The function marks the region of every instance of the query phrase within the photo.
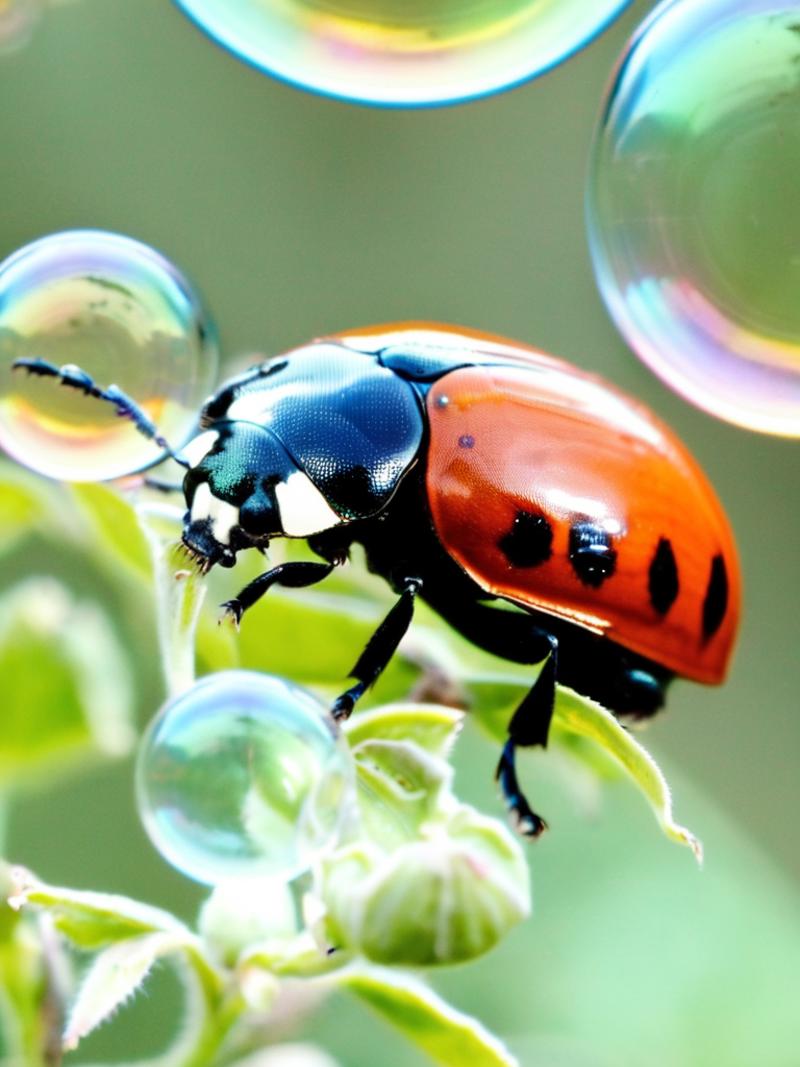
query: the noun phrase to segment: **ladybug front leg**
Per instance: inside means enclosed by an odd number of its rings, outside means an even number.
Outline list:
[[[304,588],[318,583],[328,577],[334,568],[334,563],[320,563],[308,561],[295,561],[281,564],[258,576],[240,591],[237,596],[221,605],[224,610],[223,618],[230,618],[237,628],[245,611],[254,605],[272,586],[277,585],[289,588]]]
[[[358,681],[336,699],[331,709],[333,717],[339,721],[349,717],[357,701],[378,678],[390,661],[412,621],[415,598],[423,583],[418,578],[408,578],[402,585],[402,595],[372,636],[349,675]]]

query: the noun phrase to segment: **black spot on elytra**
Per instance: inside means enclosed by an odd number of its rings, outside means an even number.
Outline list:
[[[677,565],[671,543],[668,539],[661,537],[649,567],[648,578],[648,588],[651,603],[656,612],[665,616],[672,606],[679,592],[679,579]]]
[[[612,546],[611,536],[605,529],[591,522],[579,522],[570,527],[568,557],[576,575],[582,583],[593,588],[598,588],[610,577],[614,574],[616,568],[617,552]]]
[[[550,524],[544,515],[519,511],[515,517],[510,531],[499,540],[498,545],[511,566],[521,568],[538,566],[551,558],[553,534]]]
[[[459,437],[458,442],[459,447],[467,449],[473,449],[475,442],[474,436],[466,434]]]
[[[722,555],[718,554],[712,558],[710,573],[702,610],[702,622],[703,636],[707,641],[717,632],[722,623],[727,609],[729,588],[726,566]]]

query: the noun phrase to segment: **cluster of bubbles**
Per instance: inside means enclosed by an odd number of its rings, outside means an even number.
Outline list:
[[[324,0],[177,0],[180,7],[216,41],[257,68],[294,85],[334,97],[362,103],[409,107],[437,105],[486,96],[529,79],[560,63],[596,36],[631,0]]]
[[[14,365],[18,359],[40,359],[57,367],[77,365],[103,387],[114,383],[136,401],[175,447],[182,445],[194,430],[200,405],[216,383],[218,359],[213,330],[195,292],[176,268],[153,249],[128,237],[100,231],[69,231],[44,237],[20,249],[0,265],[0,445],[25,466],[49,476],[71,481],[104,480],[127,475],[158,462],[163,454],[156,445],[139,434],[131,422],[118,418],[113,407],[75,389],[62,386],[56,377],[34,377]]]
[[[244,671],[225,671],[204,678],[170,702],[157,714],[142,740],[136,770],[137,799],[143,823],[156,848],[175,868],[208,885],[276,875],[288,880],[307,869],[319,853],[335,842],[346,816],[355,778],[349,750],[326,709],[305,690],[273,676]]]
[[[614,320],[635,352],[678,393],[708,411],[735,424],[769,433],[800,437],[800,214],[797,210],[797,173],[800,166],[800,8],[788,0],[670,0],[653,11],[622,55],[604,104],[593,153],[588,199],[589,236],[599,286]]]

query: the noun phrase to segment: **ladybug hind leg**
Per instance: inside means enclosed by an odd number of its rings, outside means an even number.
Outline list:
[[[546,641],[549,646],[549,653],[534,684],[514,713],[509,726],[509,737],[503,749],[496,773],[509,811],[519,832],[528,837],[538,837],[547,827],[546,822],[532,810],[518,783],[515,766],[516,747],[546,746],[555,703],[555,690],[558,668],[558,647],[556,639],[541,631],[536,644]]]
[[[544,662],[534,684],[514,713],[509,726],[509,735],[498,764],[496,776],[513,821],[524,836],[536,838],[547,828],[546,822],[532,810],[519,784],[516,772],[516,748],[521,747],[546,746],[555,702],[555,688],[559,673],[559,644],[555,636],[536,622],[530,614],[496,608],[474,600],[454,600],[445,597],[430,601],[435,609],[456,629],[471,642],[486,651],[516,663],[533,665]]]

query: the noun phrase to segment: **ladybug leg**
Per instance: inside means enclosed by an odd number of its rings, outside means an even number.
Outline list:
[[[152,490],[166,495],[174,493],[183,493],[183,487],[179,484],[164,481],[160,479],[150,478],[146,478],[142,481],[145,487]]]
[[[521,833],[530,837],[538,837],[546,828],[546,822],[532,810],[518,782],[515,764],[516,747],[546,746],[555,702],[555,689],[558,672],[558,640],[527,614],[504,611],[476,601],[461,600],[456,604],[444,597],[431,603],[447,621],[474,644],[489,652],[514,662],[532,665],[544,661],[536,681],[514,713],[509,726],[509,738],[503,749],[496,773],[506,803]]]
[[[547,829],[547,823],[532,810],[520,787],[517,777],[515,764],[516,742],[510,737],[505,744],[497,767],[496,776],[504,796],[508,809],[514,820],[517,830],[526,837],[537,838]]]
[[[302,588],[316,584],[328,576],[334,568],[334,564],[308,561],[295,561],[281,564],[258,576],[240,591],[237,596],[221,605],[224,610],[222,618],[230,618],[237,628],[245,611],[253,606],[274,584],[290,588]]]
[[[537,838],[547,827],[546,822],[532,810],[517,780],[515,764],[515,752],[517,747],[546,746],[555,703],[555,691],[558,663],[558,644],[554,637],[544,634],[550,651],[533,686],[517,708],[509,725],[509,738],[503,749],[496,773],[496,777],[501,787],[509,811],[514,819],[519,832],[528,837]]]
[[[403,584],[401,596],[370,639],[349,675],[358,681],[338,697],[331,709],[334,719],[343,720],[349,717],[357,701],[378,678],[390,661],[412,621],[415,598],[421,587],[421,580],[409,577]]]
[[[169,444],[160,434],[156,426],[145,412],[134,400],[113,384],[105,388],[99,387],[89,375],[79,367],[70,364],[59,366],[37,357],[17,359],[12,365],[12,370],[25,369],[27,373],[36,376],[57,378],[61,385],[78,390],[86,395],[108,403],[114,406],[119,417],[129,419],[144,437],[151,440],[181,466],[188,469],[190,465],[186,459],[175,453]]]

